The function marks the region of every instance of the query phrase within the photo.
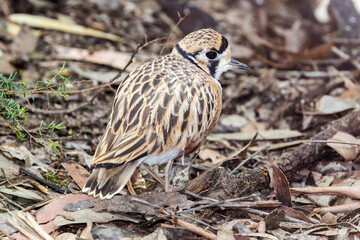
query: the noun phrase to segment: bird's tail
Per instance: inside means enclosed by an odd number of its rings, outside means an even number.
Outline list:
[[[131,161],[117,167],[109,168],[100,168],[94,169],[82,190],[82,191],[94,196],[95,197],[100,197],[100,199],[110,199],[116,194],[120,192],[131,177],[135,170],[137,166],[137,161]]]

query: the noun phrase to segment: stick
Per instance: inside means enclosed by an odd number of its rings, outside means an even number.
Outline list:
[[[1,193],[0,192],[0,197],[4,199],[6,201],[22,210],[25,209],[23,207],[15,202],[8,198],[4,195]]]
[[[63,194],[66,193],[71,193],[71,191],[70,190],[66,188],[60,187],[56,184],[45,180],[41,178],[40,178],[36,175],[27,169],[23,168],[20,168],[19,170],[20,172],[30,176],[32,177],[39,182],[49,187],[58,192]]]
[[[206,238],[213,240],[217,240],[217,236],[211,232],[207,230],[201,228],[197,226],[180,219],[170,219],[166,218],[163,216],[158,216],[163,219],[171,222],[175,224],[176,223],[181,226],[190,231]],[[160,211],[162,213],[168,215],[170,215],[170,213],[165,210],[161,208]]]
[[[234,169],[230,172],[230,175],[234,175],[234,174],[239,168],[245,164],[255,156],[264,151],[265,151],[270,148],[270,145],[266,145],[266,146],[257,151],[251,155],[243,161]]]
[[[314,144],[304,143],[291,151],[283,153],[280,158],[278,162],[278,166],[285,172],[287,176],[289,181],[292,181],[297,173],[297,171],[304,168],[317,163],[323,157],[326,152],[327,146],[325,143],[320,143]],[[313,136],[310,140],[312,141],[327,140],[333,136],[339,131],[346,132],[352,135],[356,136],[360,134],[360,110],[354,110],[341,118],[334,121],[328,124],[327,128]]]

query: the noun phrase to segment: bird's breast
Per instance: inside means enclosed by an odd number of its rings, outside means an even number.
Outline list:
[[[193,109],[194,113],[189,121],[192,123],[187,131],[187,136],[185,149],[185,153],[187,154],[195,151],[202,145],[217,123],[221,112],[222,106],[222,91],[220,86],[215,79],[209,78],[206,82],[200,85],[202,86],[197,89],[197,94],[190,105]]]

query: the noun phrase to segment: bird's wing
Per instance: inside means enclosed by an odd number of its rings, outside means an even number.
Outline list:
[[[214,99],[211,88],[204,87],[206,78],[203,73],[199,79],[199,69],[189,69],[185,71],[183,67],[192,68],[185,64],[180,62],[175,66],[167,67],[166,62],[170,60],[164,57],[149,62],[133,72],[129,76],[120,86],[116,95],[110,119],[104,135],[97,148],[92,165],[92,168],[116,166],[128,162],[137,160],[147,156],[157,156],[172,150],[180,150],[179,154],[184,151],[188,144],[198,145],[202,141],[211,121],[214,105],[209,103]]]

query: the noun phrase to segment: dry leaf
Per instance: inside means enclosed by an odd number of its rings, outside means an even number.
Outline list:
[[[275,166],[270,158],[270,156],[268,156],[269,160],[271,164],[272,172],[272,182],[276,196],[277,200],[278,200],[285,206],[291,207],[291,196],[288,181],[284,173],[276,166]]]
[[[354,101],[350,100],[342,100],[328,95],[324,95],[316,104],[316,108],[320,113],[327,114],[332,114],[341,112],[352,109],[354,108],[356,104]]]
[[[14,188],[6,188],[5,186],[1,186],[0,188],[0,192],[6,194],[22,198],[27,199],[39,201],[43,200],[44,198],[36,193],[35,191],[30,190],[17,186],[12,187]]]
[[[13,60],[13,56],[9,54],[2,52],[2,54],[0,56],[0,69],[4,74],[9,75],[17,70],[10,62]]]
[[[9,211],[11,212],[0,213],[0,229],[4,232],[8,234],[12,234],[16,232],[18,231],[13,227],[5,223],[8,221],[6,221],[11,215],[16,213],[16,211]]]
[[[82,188],[85,184],[87,180],[90,175],[88,171],[78,163],[71,161],[66,162],[62,163],[62,165],[79,187]]]
[[[58,198],[54,199],[48,204],[36,213],[36,219],[38,223],[45,223],[50,221],[54,219],[58,214],[65,213],[64,207],[69,203],[72,203],[80,201],[89,199],[93,199],[93,197],[83,194],[67,194],[69,195],[62,196]]]
[[[245,125],[248,121],[245,117],[236,114],[232,114],[230,115],[224,115],[220,116],[219,123],[227,127],[236,128],[240,128]]]
[[[75,48],[59,46],[55,46],[56,53],[55,57],[59,59],[82,61],[100,64],[107,65],[115,68],[122,69],[127,65],[131,58],[131,53],[127,53],[105,50],[103,50],[92,52],[86,49]],[[137,64],[131,64],[131,68],[127,69],[129,70],[133,69]]]
[[[14,40],[10,46],[10,50],[12,54],[18,57],[25,57],[25,56],[29,59],[30,59],[30,55],[34,52],[37,44],[38,38],[38,37],[34,35],[28,26],[24,25],[21,28],[21,30]]]
[[[220,240],[235,240],[234,233],[233,235],[232,227],[228,226],[228,227],[221,228],[221,229],[217,231],[217,239]]]
[[[360,147],[355,145],[346,144],[347,143],[353,143],[360,144],[360,140],[349,134],[345,132],[338,132],[331,138],[327,140],[330,141],[342,142],[338,144],[339,143],[328,142],[327,145],[331,147],[347,161],[355,160],[359,154],[360,152]],[[345,144],[341,144],[344,143],[346,143]]]
[[[43,171],[46,172],[49,170],[53,170],[53,169],[39,160],[23,145],[19,145],[12,143],[5,143],[0,146],[0,150],[4,153],[8,154],[12,157],[25,161],[25,165],[26,167],[30,167],[35,164],[37,166]]]
[[[252,121],[250,122],[249,122],[242,127],[241,127],[240,131],[243,132],[248,132],[261,131],[265,130],[269,128],[269,123],[267,122],[262,122]]]
[[[308,59],[327,59],[331,53],[331,51],[333,44],[332,42],[326,42],[316,46],[305,52],[304,56]]]
[[[336,216],[329,212],[325,213],[327,214],[324,214],[320,220],[320,223],[331,224],[335,224],[337,223],[337,219],[338,219]]]
[[[284,210],[287,216],[304,221],[308,223],[315,223],[301,211],[296,210],[292,208],[284,206],[281,206],[280,209]]]
[[[258,225],[257,230],[259,233],[265,233],[266,231],[266,224],[264,220],[261,220]]]
[[[22,14],[18,13],[16,14],[12,14],[9,16],[9,20],[14,23],[21,25],[21,24],[25,24],[32,27],[39,28],[47,29],[65,32],[76,34],[89,36],[101,38],[110,40],[115,41],[121,41],[122,39],[118,36],[113,34],[107,33],[102,32],[94,29],[84,27],[80,25],[67,23],[57,20],[41,16],[37,16],[28,14]]]
[[[107,212],[96,212],[92,209],[85,209],[74,212],[68,213],[72,220],[67,220],[64,216],[58,215],[53,221],[53,222],[55,226],[56,227],[73,224],[86,223],[89,221],[93,222],[98,223],[108,222],[116,220],[124,220],[124,218],[119,214],[114,214]]]
[[[341,94],[340,99],[352,99],[357,100],[355,99],[360,99],[360,91],[359,89],[351,88],[346,90]]]
[[[55,237],[55,240],[75,240],[77,239],[77,235],[76,235],[72,233],[63,233]]]
[[[266,224],[266,229],[277,229],[282,221],[284,220],[285,216],[285,212],[284,210],[274,209],[274,210],[270,212],[268,216],[266,216],[264,220]]]
[[[221,154],[217,151],[209,148],[201,148],[199,154],[200,159],[205,160],[211,159],[212,163],[216,164],[226,159],[226,156],[225,156]]]
[[[19,166],[15,164],[14,163],[14,162],[10,160],[1,154],[0,155],[0,169],[3,169],[4,171],[4,172],[0,171],[0,175],[1,177],[5,177],[3,174],[5,173],[6,177],[10,178],[12,178],[19,175]]]

